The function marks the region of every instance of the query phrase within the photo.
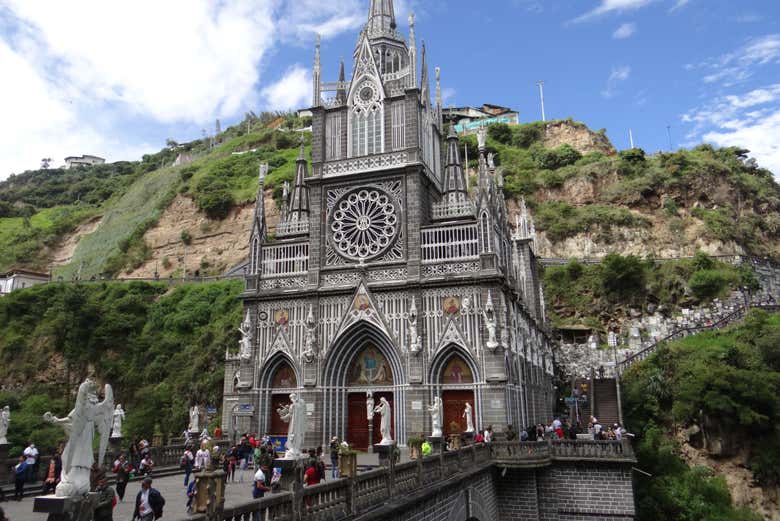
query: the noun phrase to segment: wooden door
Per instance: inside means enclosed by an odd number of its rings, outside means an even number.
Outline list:
[[[466,430],[467,424],[466,420],[463,416],[466,403],[472,404],[472,414],[474,414],[474,392],[469,390],[451,390],[442,392],[443,412],[443,424],[442,426],[445,436],[462,433]],[[476,418],[473,417],[475,429],[477,426]]]
[[[283,421],[277,412],[279,408],[290,403],[290,399],[288,394],[275,394],[271,396],[271,408],[269,412],[270,416],[269,428],[268,433],[275,436],[287,436],[288,428],[288,424]]]
[[[348,396],[348,414],[346,438],[351,447],[357,450],[367,450],[369,441],[368,430],[368,423],[366,405],[366,395],[363,391],[358,393],[350,393]],[[376,444],[381,441],[380,424],[379,414],[373,416],[373,430],[372,443]],[[393,398],[393,393],[389,392],[378,392],[374,394],[375,406],[379,404],[380,398],[384,397],[389,402],[391,407],[391,411],[394,411]],[[391,418],[391,435],[395,437],[394,428],[394,414]]]

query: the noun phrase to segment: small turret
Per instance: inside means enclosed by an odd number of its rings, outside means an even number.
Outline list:
[[[449,134],[447,138],[447,145],[446,164],[444,172],[444,195],[443,199],[448,202],[465,202],[468,198],[468,187],[461,160],[459,148],[458,138],[454,130],[454,126],[451,126]]]
[[[321,69],[320,56],[321,38],[318,33],[315,48],[315,54],[313,70],[313,98],[312,107],[319,107],[321,104]]]
[[[301,136],[300,152],[297,161],[297,168],[296,173],[289,211],[287,218],[288,222],[300,222],[308,220],[310,211],[309,200],[309,190],[305,183],[305,179],[307,176],[307,163],[305,155],[305,145],[303,136]]]

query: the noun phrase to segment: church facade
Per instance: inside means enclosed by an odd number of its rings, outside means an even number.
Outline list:
[[[294,184],[282,208],[282,220],[272,234],[266,227],[262,180],[269,167],[262,165],[247,275],[240,352],[226,353],[223,425],[232,433],[253,432],[284,436],[288,429],[276,412],[293,391],[306,401],[307,433],[305,447],[323,445],[334,435],[360,449],[380,440],[378,415],[370,434],[365,397],[370,390],[376,403],[385,397],[392,408],[391,432],[395,441],[403,446],[411,435],[431,435],[431,418],[426,408],[439,396],[442,402],[442,426],[445,436],[466,430],[465,406],[470,403],[475,427],[502,430],[510,423],[517,427],[552,419],[553,400],[551,343],[545,331],[544,301],[536,267],[533,224],[523,206],[512,227],[504,198],[502,175],[487,152],[484,129],[480,134],[476,185],[471,191],[455,133],[444,135],[439,70],[435,71],[435,95],[432,103],[425,47],[418,53],[411,16],[408,39],[398,34],[392,0],[371,0],[368,22],[358,37],[351,78],[346,80],[343,62],[337,83],[321,81],[319,42],[315,51],[311,161],[307,161],[302,144]]]

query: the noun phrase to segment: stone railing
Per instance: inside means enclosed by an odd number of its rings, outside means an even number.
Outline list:
[[[496,465],[503,467],[536,468],[548,466],[557,461],[580,461],[634,463],[635,459],[629,441],[590,441],[576,440],[555,441],[548,440],[539,442],[496,442],[489,444],[469,445],[457,451],[450,451],[423,458],[362,473],[353,478],[341,479],[309,487],[301,487],[300,483],[292,485],[294,492],[275,493],[263,498],[225,509],[218,521],[251,521],[255,519],[274,521],[350,519],[385,506],[390,502],[400,500],[411,493],[455,480],[472,478],[475,474]],[[195,515],[187,520],[206,521],[206,515]]]
[[[469,216],[476,217],[476,210],[473,201],[467,200],[468,201],[457,202],[441,201],[443,202],[434,203],[432,207],[432,219],[437,220]]]
[[[395,151],[369,156],[365,156],[335,161],[331,161],[324,164],[322,168],[322,172],[324,176],[331,176],[361,172],[365,172],[395,167],[402,167],[409,163],[412,159],[408,151]]]

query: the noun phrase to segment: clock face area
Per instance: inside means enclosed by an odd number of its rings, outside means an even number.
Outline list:
[[[378,100],[378,94],[377,89],[373,82],[369,81],[364,81],[358,88],[355,97],[355,102],[359,105],[366,107],[374,103]]]
[[[390,196],[380,189],[371,187],[360,189],[347,193],[335,204],[329,219],[330,237],[332,245],[336,252],[343,257],[355,261],[366,261],[378,257],[391,248],[398,236],[400,228],[399,210]]]

